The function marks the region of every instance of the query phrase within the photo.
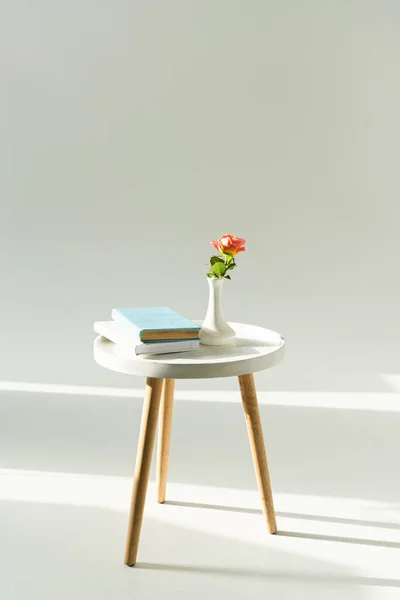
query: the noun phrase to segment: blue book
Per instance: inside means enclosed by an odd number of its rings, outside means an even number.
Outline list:
[[[200,326],[167,307],[144,307],[140,308],[114,308],[111,314],[113,321],[122,322],[133,329],[141,342],[177,341],[175,340],[195,340],[199,339]]]

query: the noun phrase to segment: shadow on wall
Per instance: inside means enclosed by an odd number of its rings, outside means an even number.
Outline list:
[[[368,500],[397,501],[400,495],[400,481],[394,476],[398,469],[400,413],[386,407],[386,412],[362,409],[362,395],[357,394],[357,410],[333,408],[335,396],[330,396],[330,407],[261,405],[261,414],[274,491],[280,493],[356,498]],[[131,476],[133,470],[141,413],[141,400],[123,397],[115,398],[52,394],[4,393],[0,397],[0,466],[5,468]],[[241,403],[214,401],[211,391],[206,401],[184,401],[185,392],[181,392],[174,408],[169,479],[173,482],[255,490],[255,481]],[[369,406],[367,394],[364,406]],[[219,392],[214,392],[217,401]]]

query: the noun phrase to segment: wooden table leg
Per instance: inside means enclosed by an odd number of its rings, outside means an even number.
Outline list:
[[[163,380],[154,378],[147,378],[145,396],[142,414],[140,433],[137,452],[132,495],[125,554],[125,564],[132,567],[136,561],[145,503],[150,469],[158,416]]]
[[[250,442],[254,466],[262,502],[263,509],[267,522],[269,533],[276,533],[277,529],[275,513],[269,473],[261,423],[254,379],[253,373],[239,376],[239,382],[249,438]]]
[[[173,406],[174,394],[174,385],[175,383],[173,379],[164,379],[163,386],[159,418],[158,435],[157,462],[157,501],[164,504],[166,497],[166,491],[170,445]]]

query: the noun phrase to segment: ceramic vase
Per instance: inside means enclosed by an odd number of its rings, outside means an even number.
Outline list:
[[[222,306],[222,293],[224,282],[224,278],[208,278],[209,292],[209,297],[207,313],[200,331],[201,344],[213,346],[222,346],[233,345],[235,342],[235,331],[229,325],[225,319]]]

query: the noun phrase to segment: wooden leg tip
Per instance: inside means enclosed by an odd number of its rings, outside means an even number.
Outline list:
[[[268,530],[270,534],[276,534],[277,532],[277,526],[276,524],[272,525],[269,525],[268,523]]]
[[[158,493],[157,497],[157,501],[160,505],[161,504],[165,503],[166,497],[165,493]]]
[[[136,563],[134,562],[124,561],[124,564],[129,567],[134,567]]]

